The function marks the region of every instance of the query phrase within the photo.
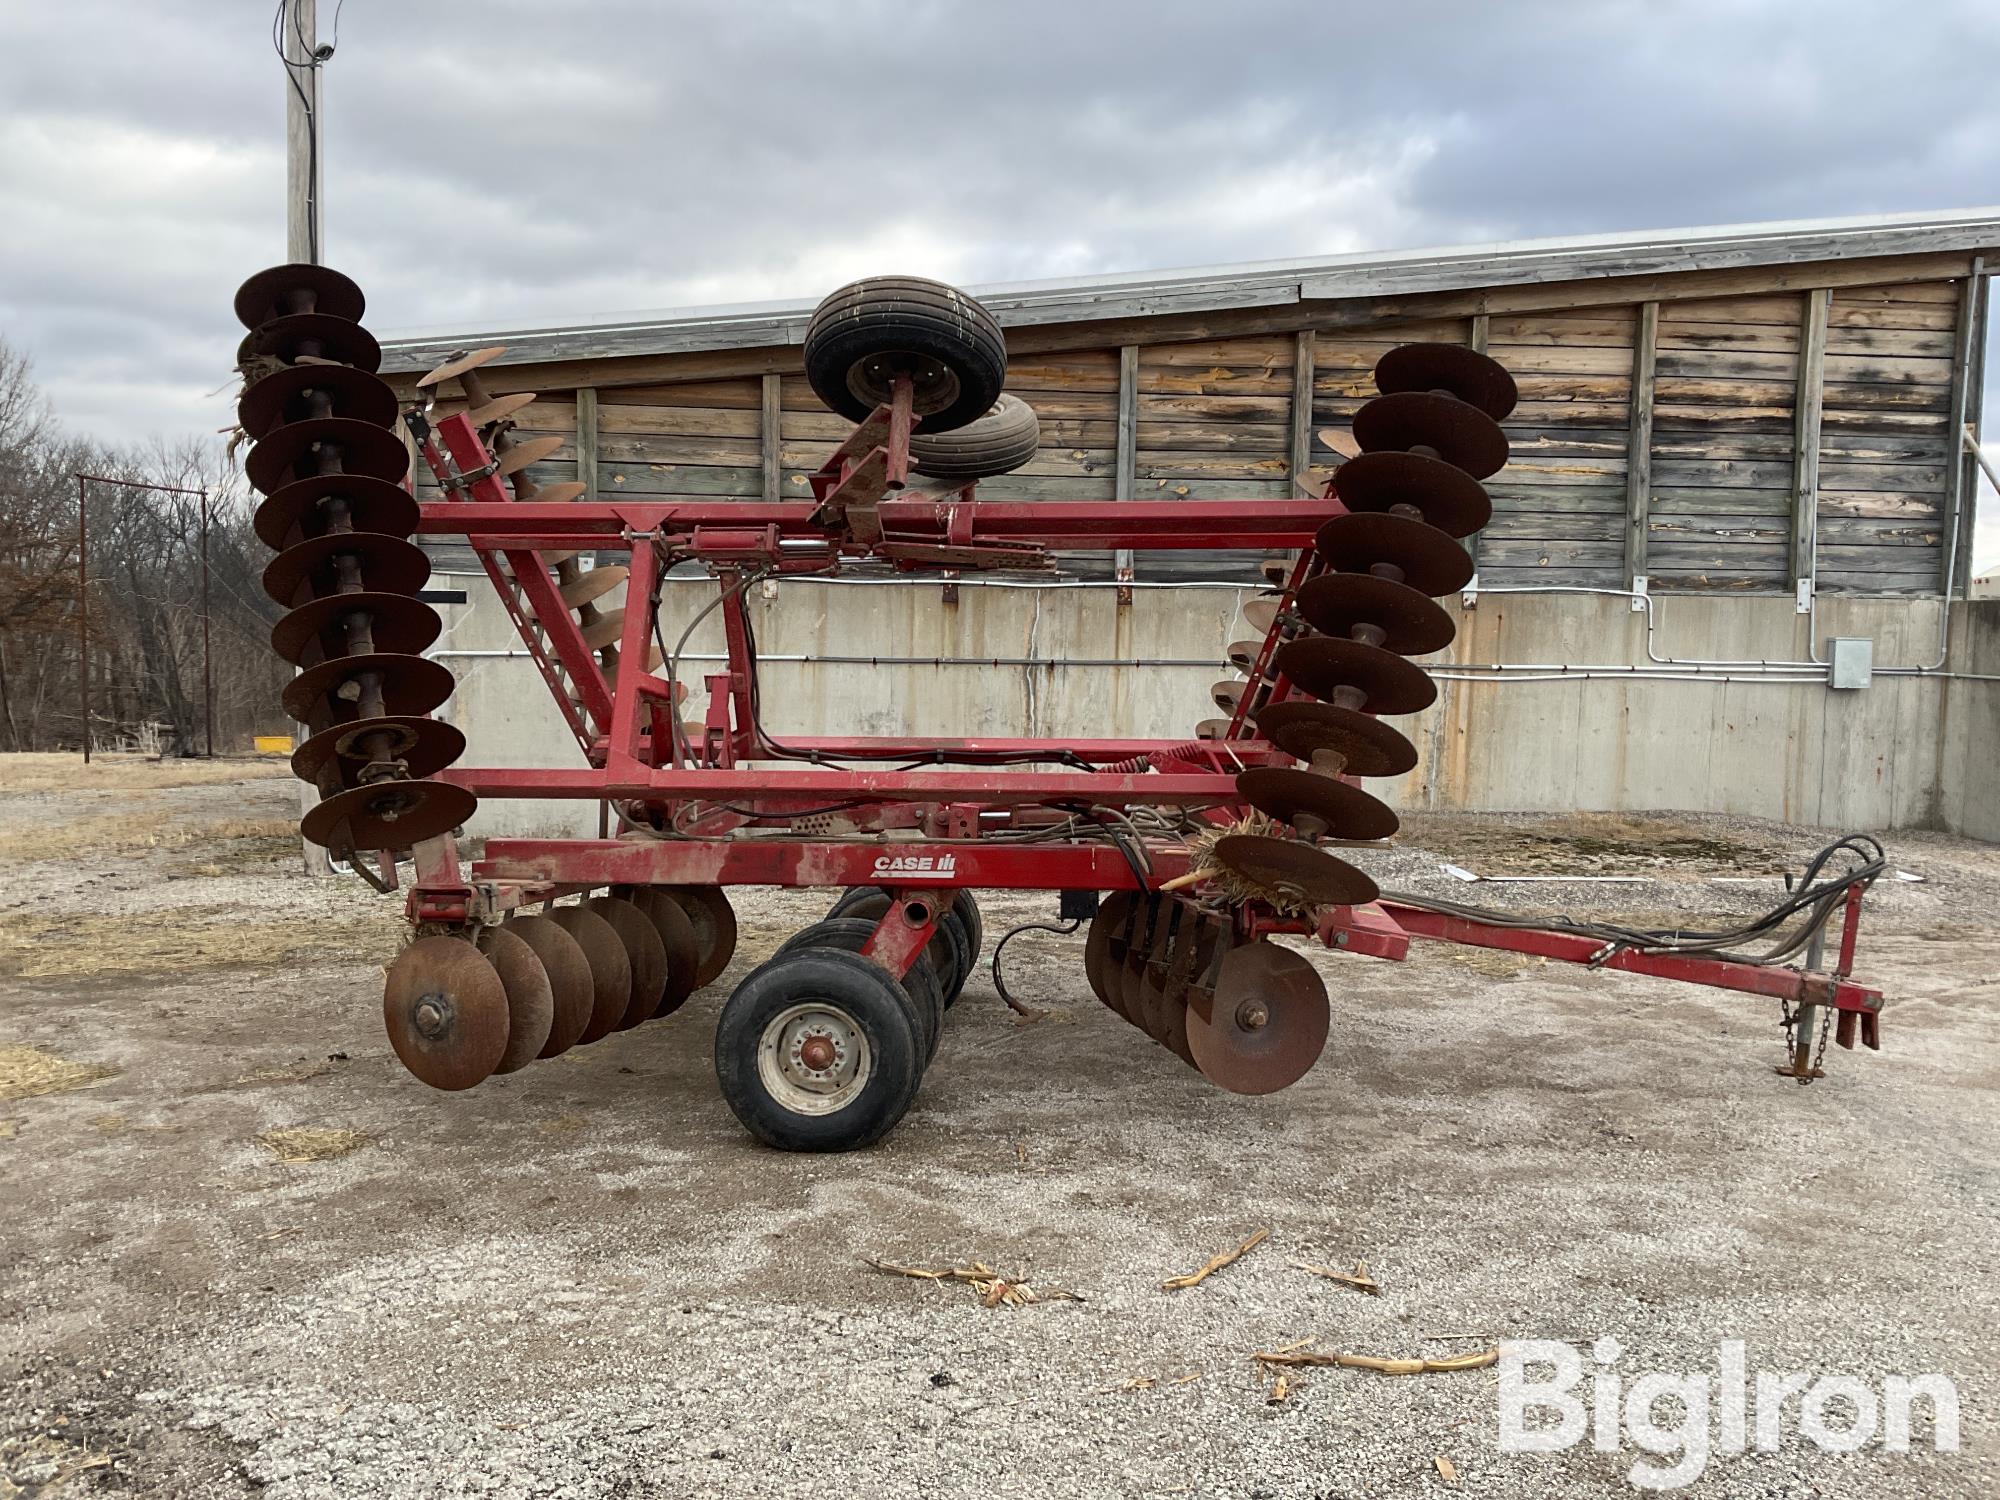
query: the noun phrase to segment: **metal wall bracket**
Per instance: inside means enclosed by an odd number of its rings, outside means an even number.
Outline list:
[[[1632,597],[1629,602],[1631,611],[1637,613],[1646,611],[1648,602],[1649,580],[1648,576],[1634,574],[1631,580],[1631,591]]]
[[[1476,608],[1479,594],[1479,579],[1476,570],[1461,591],[1461,607],[1468,610]]]
[[[1795,613],[1803,615],[1812,613],[1815,590],[1815,580],[1809,577],[1796,580],[1795,591]]]

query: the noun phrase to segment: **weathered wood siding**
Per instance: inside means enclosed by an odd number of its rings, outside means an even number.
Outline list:
[[[1965,296],[1962,279],[1901,280],[1813,292],[1796,268],[1779,277],[1736,276],[1726,296],[1710,272],[1634,285],[1649,301],[1621,303],[1552,287],[1542,308],[1523,307],[1524,290],[1494,297],[1488,313],[1424,318],[1390,307],[1376,323],[1348,327],[1301,307],[1294,330],[1270,331],[1268,310],[1242,333],[1228,333],[1232,313],[1212,314],[1204,338],[1150,339],[1129,323],[1106,326],[1105,346],[1043,349],[1034,329],[1023,333],[1007,386],[1038,409],[1044,442],[1029,465],[980,486],[993,499],[1108,499],[1118,497],[1121,395],[1132,419],[1130,494],[1140,497],[1278,498],[1317,491],[1352,448],[1351,417],[1373,393],[1372,366],[1389,347],[1415,340],[1481,344],[1517,377],[1522,400],[1506,423],[1513,461],[1490,482],[1495,518],[1473,545],[1482,584],[1622,587],[1638,572],[1658,591],[1787,592],[1812,557],[1822,590],[1935,593],[1954,468],[1951,416]],[[595,362],[597,486],[602,493],[707,499],[807,496],[806,476],[849,425],[817,402],[790,352],[747,351],[734,368],[776,370],[713,378],[720,355],[687,356],[698,378],[660,380],[661,358],[626,361],[647,383],[623,383],[619,360]],[[577,391],[545,388],[520,431],[564,437],[564,447],[533,473],[546,483],[576,477]],[[1188,576],[1193,559],[1140,558],[1140,574]],[[495,367],[507,389],[533,386],[534,367]],[[1214,571],[1242,577],[1254,554],[1217,556]]]
[[[1480,582],[1490,586],[1541,584],[1615,586],[1623,570],[1628,455],[1625,431],[1630,418],[1636,309],[1613,307],[1492,317],[1487,328],[1487,351],[1516,377],[1522,400],[1505,424],[1512,450],[1509,465],[1487,483],[1494,500],[1494,519],[1476,544]]]
[[[1789,579],[1796,404],[1805,295],[1790,293],[1661,304],[1655,355],[1646,574],[1657,589],[1787,590]]]
[[[1138,351],[1136,378],[1137,422],[1135,493],[1138,498],[1285,498],[1290,495],[1289,454],[1295,374],[1295,342],[1290,336],[1282,335],[1142,346]]]
[[[1819,586],[1834,591],[1931,592],[1941,585],[1943,522],[1956,452],[1949,415],[1961,288],[1954,282],[1932,282],[1835,290],[1828,318],[1818,517]]]

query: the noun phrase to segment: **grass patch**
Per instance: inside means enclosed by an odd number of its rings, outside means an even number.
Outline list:
[[[217,784],[289,775],[289,764],[286,756],[229,758],[213,760],[155,760],[135,754],[97,754],[86,767],[78,753],[0,753],[0,792],[131,791]]]
[[[292,1127],[265,1131],[257,1139],[274,1153],[280,1163],[299,1164],[339,1158],[351,1153],[368,1143],[368,1137],[362,1132],[340,1128]]]
[[[14,1100],[72,1091],[117,1074],[118,1068],[75,1063],[30,1046],[11,1044],[0,1046],[0,1100]]]
[[[1774,868],[1771,850],[1722,835],[1703,823],[1668,816],[1613,813],[1554,814],[1529,822],[1474,815],[1414,816],[1405,820],[1403,841],[1475,868],[1480,874],[1537,874],[1758,873]]]
[[[102,814],[0,831],[0,858],[25,863],[88,854],[169,851],[203,847],[222,856],[206,862],[222,873],[226,865],[253,855],[256,863],[267,861],[296,846],[298,835],[295,819],[238,817],[197,821],[171,821],[159,809],[135,806],[116,814]]]
[[[283,966],[314,960],[356,960],[379,954],[385,961],[397,950],[404,932],[400,911],[385,909],[309,919],[246,920],[231,907],[154,912],[143,917],[90,915],[51,918],[28,913],[0,917],[0,974],[30,979],[87,977],[104,974],[182,972],[244,965]]]

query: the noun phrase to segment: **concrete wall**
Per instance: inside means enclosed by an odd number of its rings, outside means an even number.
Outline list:
[[[1372,786],[1401,807],[1497,810],[1709,809],[1860,829],[1940,825],[1999,839],[2000,684],[1879,675],[1861,691],[1770,681],[1445,681],[1434,709],[1401,723],[1423,757],[1409,776]],[[1212,712],[1205,689],[1221,675],[1224,644],[1245,633],[1235,613],[1248,588],[1143,589],[1121,610],[1111,589],[962,586],[957,605],[942,604],[938,586],[796,581],[754,597],[753,618],[764,659],[762,706],[770,733],[1183,737]],[[580,758],[533,667],[525,658],[449,654],[519,648],[484,577],[460,579],[472,602],[449,607],[441,651],[461,684],[445,713],[471,741],[463,765],[580,765]],[[1645,664],[1645,618],[1620,597],[1487,593],[1459,614],[1459,639],[1429,667],[1471,663]],[[1657,598],[1656,652],[1680,658],[1804,660],[1807,624],[1788,597],[1671,596]],[[1941,601],[1824,597],[1819,605],[1818,634],[1872,637],[1877,668],[1932,663],[1937,654]],[[595,805],[487,801],[474,826],[477,833],[593,832]],[[1147,667],[811,664],[782,657],[876,654],[930,658],[1163,659],[1190,664]],[[2000,673],[2000,604],[1958,607],[1953,668]],[[714,590],[706,580],[669,583],[661,612],[670,644]],[[712,619],[690,640],[689,652],[720,651]],[[691,660],[685,677],[714,668]]]
[[[1949,831],[2000,842],[2000,681],[1954,680],[1944,682],[1940,739],[1941,792],[1939,825]],[[1955,607],[1951,642],[1954,670],[2000,678],[2000,599],[1984,599]]]

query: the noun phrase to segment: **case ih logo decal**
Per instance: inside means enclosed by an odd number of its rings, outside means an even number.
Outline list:
[[[956,855],[946,854],[941,856],[881,855],[874,860],[873,873],[878,876],[892,876],[908,879],[943,879],[955,877]]]

